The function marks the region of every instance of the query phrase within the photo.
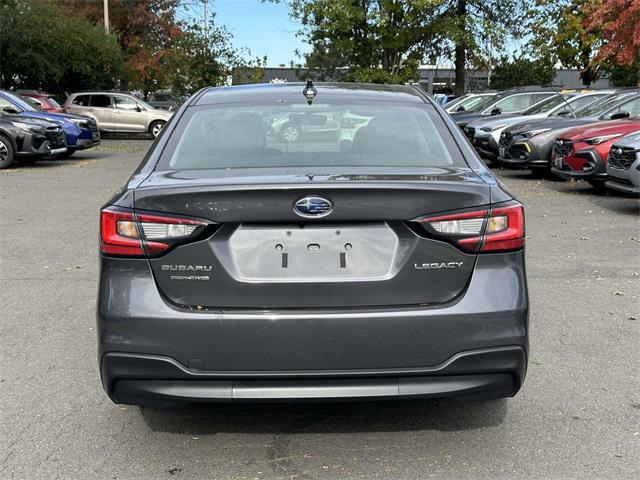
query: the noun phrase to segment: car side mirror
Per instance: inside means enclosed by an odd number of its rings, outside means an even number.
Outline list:
[[[142,110],[140,106],[138,105],[137,104],[135,109],[137,112],[141,112]]]
[[[7,106],[8,107],[4,107],[3,110],[5,113],[14,114],[18,114],[21,112],[13,107]]]
[[[502,109],[498,107],[499,108],[495,108],[489,113],[493,116],[496,115],[500,115],[502,113]]]
[[[463,106],[461,106],[457,108],[456,111],[457,112],[462,112],[466,111],[465,107]]]
[[[565,117],[570,115],[571,113],[571,112],[567,110],[564,110],[557,113],[557,116],[560,116]]]
[[[630,117],[630,113],[626,111],[622,110],[615,113],[610,116],[610,119],[614,120],[619,119],[623,119],[628,118]]]

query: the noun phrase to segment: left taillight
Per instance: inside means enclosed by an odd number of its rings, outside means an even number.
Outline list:
[[[197,237],[208,225],[204,222],[190,219],[143,214],[139,214],[129,211],[107,208],[101,211],[100,234],[100,250],[103,254],[110,255],[140,257],[160,255],[176,245]]]
[[[522,205],[516,203],[506,206],[483,210],[419,219],[425,230],[434,236],[448,241],[455,244],[463,250],[474,252],[492,252],[516,250],[522,248],[525,242],[525,234],[524,211]]]

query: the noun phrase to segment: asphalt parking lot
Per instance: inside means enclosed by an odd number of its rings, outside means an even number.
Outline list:
[[[98,210],[136,167],[151,142],[146,140],[104,140],[102,146],[64,161],[48,161],[0,172],[0,340],[0,479],[9,479],[373,479],[628,479],[640,477],[640,207],[637,200],[614,194],[592,194],[590,185],[534,179],[526,172],[495,172],[527,207],[527,256],[531,306],[531,353],[528,375],[522,391],[514,399],[473,403],[421,401],[329,404],[192,406],[168,410],[113,405],[102,391],[97,367],[94,316],[98,269]]]

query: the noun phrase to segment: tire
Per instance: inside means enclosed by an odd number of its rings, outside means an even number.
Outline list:
[[[149,131],[149,132],[153,137],[154,139],[157,138],[166,124],[166,122],[164,121],[155,121],[150,124]]]
[[[297,142],[300,138],[301,133],[299,127],[291,123],[286,123],[288,124],[283,125],[281,129],[280,134],[283,140],[287,143],[293,143]]]
[[[13,146],[11,142],[6,136],[0,135],[0,169],[4,169],[12,165],[15,159],[15,152]]]

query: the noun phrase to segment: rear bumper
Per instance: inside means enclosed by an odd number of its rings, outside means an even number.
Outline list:
[[[526,355],[523,347],[513,346],[459,353],[442,365],[432,368],[317,372],[210,372],[187,368],[170,358],[135,354],[111,353],[104,356],[101,367],[103,386],[113,401],[128,404],[165,405],[180,402],[282,401],[305,400],[341,400],[448,397],[462,399],[481,399],[513,396],[521,387],[526,371]]]
[[[339,398],[451,397],[508,396],[516,393],[523,381],[528,349],[528,300],[523,251],[506,254],[479,255],[469,284],[463,294],[447,304],[432,306],[322,309],[248,310],[189,310],[173,306],[159,293],[147,260],[102,258],[97,318],[99,347],[98,355],[104,388],[115,402],[128,403],[222,400],[279,400]]]

